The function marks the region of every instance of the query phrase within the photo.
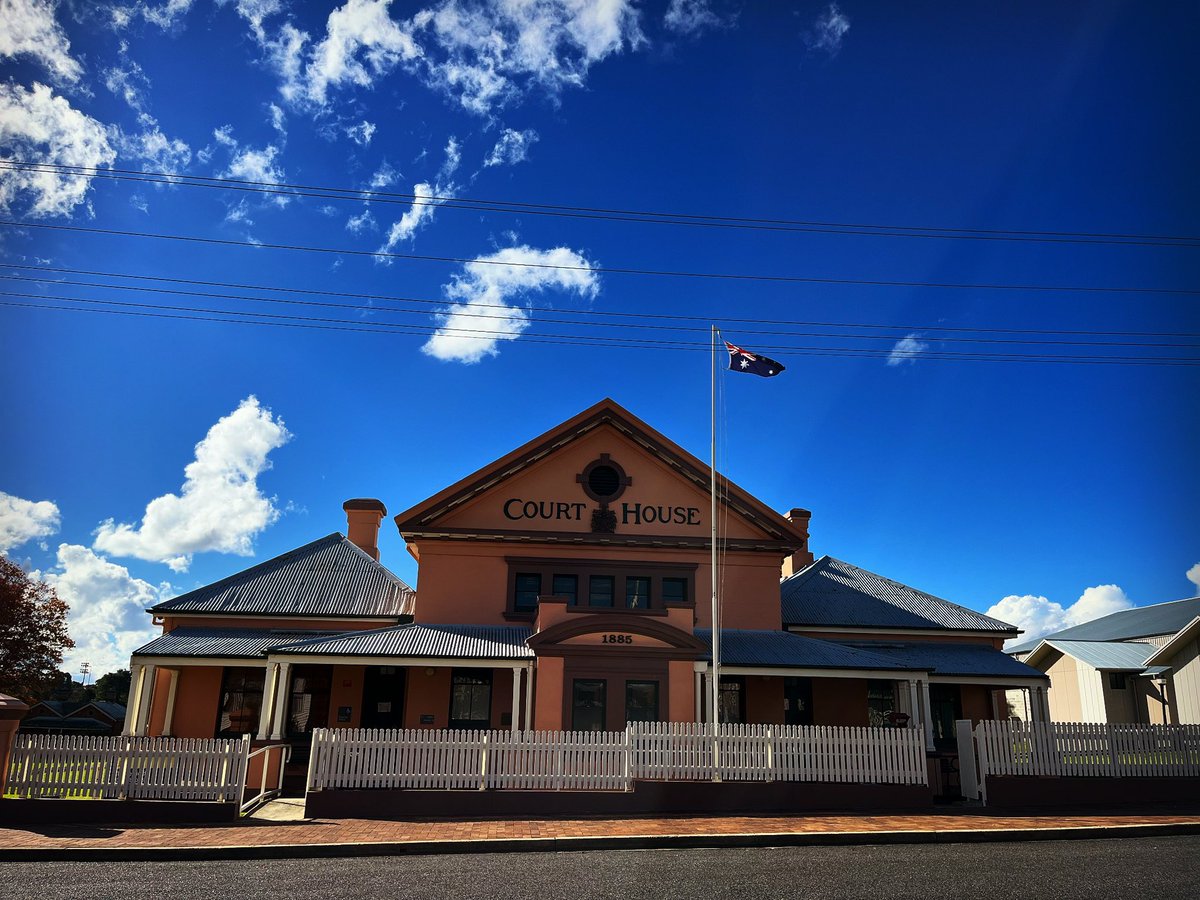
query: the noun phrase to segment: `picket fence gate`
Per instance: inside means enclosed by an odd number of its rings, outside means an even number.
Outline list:
[[[21,798],[126,799],[158,799],[212,801],[240,801],[245,784],[250,748],[249,736],[238,739],[195,739],[152,737],[31,734],[18,734],[12,750],[7,790]]]
[[[715,736],[711,727],[701,723],[629,723],[624,732],[315,729],[308,773],[308,790],[394,788],[424,789],[631,790],[636,780],[670,780],[789,781],[927,784],[923,733],[917,729],[811,726],[723,725]]]

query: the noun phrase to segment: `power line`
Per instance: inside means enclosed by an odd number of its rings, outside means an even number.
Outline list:
[[[1128,233],[993,229],[795,220],[550,204],[445,195],[421,194],[193,175],[0,159],[0,168],[48,173],[65,176],[187,186],[331,200],[363,201],[386,204],[401,203],[414,206],[430,206],[491,212],[700,227],[869,236],[998,241],[1154,246],[1200,248],[1200,237]]]
[[[382,312],[425,317],[438,314],[438,310],[402,308],[323,301],[310,301],[273,297],[255,297],[242,294],[223,294],[136,285],[105,284],[64,279],[34,278],[0,273],[0,279],[40,284],[98,288],[104,290],[154,293],[215,299],[329,308],[378,314]],[[506,310],[506,314],[492,314],[467,311],[475,305],[452,304],[448,301],[408,300],[412,302],[458,306],[453,313],[456,318],[484,319],[506,321],[520,320],[532,322],[569,325],[584,328],[611,328],[665,331],[707,332],[710,328],[697,325],[674,325],[576,320],[569,318],[531,314],[526,308],[492,304],[479,304],[489,308]],[[1175,348],[1200,348],[1197,343],[1071,340],[1035,338],[975,338],[943,336],[935,339],[943,342],[979,344],[1058,345],[1104,347]],[[802,331],[740,329],[738,334],[840,339],[897,341],[897,335],[857,334]],[[556,311],[561,315],[574,315],[571,311]],[[34,294],[18,294],[33,297],[43,296]]]
[[[715,317],[723,323],[761,325],[887,329],[903,331],[1048,335],[1131,337],[1200,337],[1200,333],[1180,332],[1028,329],[985,327],[972,328],[922,324],[895,324],[825,321],[787,320],[737,317],[579,309],[570,311],[572,315],[580,316],[692,322],[704,323],[702,330],[707,331]],[[28,271],[40,271],[187,285],[359,299],[417,303],[444,306],[453,302],[445,299],[418,298],[398,295],[326,290],[236,282],[231,282],[40,265],[0,262],[0,267]],[[472,306],[500,309],[512,309],[508,304],[472,301]],[[544,312],[564,312],[556,307],[530,305],[523,309]],[[49,283],[59,283],[51,279],[32,279]]]
[[[178,235],[114,229],[102,229],[71,225],[0,220],[0,227],[33,228],[122,237],[132,237],[223,246],[232,246],[350,256],[427,261],[568,271],[584,271],[599,274],[610,274],[765,282],[867,286],[912,287],[972,290],[1179,295],[1193,296],[1200,293],[1200,289],[985,284],[859,279],[840,279],[799,276],[659,270],[616,267],[582,266],[496,260],[477,258],[345,249],[203,237],[191,235]]]
[[[83,312],[123,313],[148,317],[220,322],[235,324],[255,324],[388,334],[444,335],[457,338],[493,341],[513,337],[515,332],[458,329],[397,323],[366,323],[350,320],[224,310],[72,297],[49,296],[0,291],[0,295],[123,308],[118,310],[0,300],[3,306]],[[789,346],[761,348],[786,355],[849,356],[886,359],[892,357],[973,361],[1073,363],[1090,364],[1200,366],[1200,358],[1186,357],[1119,356],[1070,356],[1063,354],[1034,354],[965,352],[930,350],[908,352],[876,348]],[[691,342],[551,334],[520,337],[525,341],[565,345],[636,349],[710,351],[708,342]]]

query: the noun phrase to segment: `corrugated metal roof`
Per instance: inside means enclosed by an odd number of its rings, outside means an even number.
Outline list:
[[[780,631],[721,629],[721,665],[790,668],[887,670],[910,669],[915,667],[897,663],[894,659],[834,642],[821,640]],[[695,636],[711,647],[711,629],[695,629]],[[711,649],[703,658],[711,661]]]
[[[781,583],[783,619],[785,626],[829,626],[975,630],[980,631],[1016,631],[1015,627],[878,575],[840,560],[825,556]]]
[[[177,613],[203,613],[338,617],[387,617],[411,614],[415,595],[410,587],[341,534],[334,533],[209,585],[155,605],[150,611],[162,615]]]
[[[1159,649],[1152,644],[1139,642],[1064,640],[1054,639],[1045,641],[1057,650],[1100,670],[1127,671],[1139,672],[1144,669],[1146,660]]]
[[[1083,641],[1125,641],[1136,638],[1176,633],[1200,613],[1200,597],[1191,598],[1124,610],[1038,638],[1025,641],[1018,645],[1008,648],[1008,652],[1026,652],[1032,650],[1044,639]]]
[[[278,645],[293,643],[304,638],[325,637],[335,633],[320,631],[310,631],[222,628],[178,627],[160,636],[133,652],[133,656],[226,657],[251,659],[264,657],[269,649]]]
[[[894,660],[897,667],[907,667],[927,670],[935,675],[1010,678],[1045,678],[1043,672],[1016,660],[999,650],[980,644],[966,644],[943,642],[926,642],[854,641],[848,645]]]
[[[535,653],[525,644],[533,631],[527,626],[408,624],[381,629],[348,633],[292,643],[284,647],[277,647],[274,652],[284,654],[427,658],[532,659]]]

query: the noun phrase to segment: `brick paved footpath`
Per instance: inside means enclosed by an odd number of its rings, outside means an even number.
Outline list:
[[[1080,835],[1078,829],[1088,829],[1091,837],[1114,833],[1200,831],[1200,808],[1156,808],[1147,812],[1105,812],[1081,814],[1013,813],[994,814],[985,809],[940,811],[928,814],[681,817],[382,821],[356,819],[281,821],[253,818],[231,825],[49,825],[0,828],[0,860],[17,855],[27,859],[30,851],[96,853],[101,857],[105,851],[167,851],[191,848],[221,852],[220,848],[313,848],[337,845],[334,855],[351,855],[354,850],[384,852],[389,845],[395,852],[462,852],[466,850],[579,849],[644,845],[649,846],[756,843],[858,843],[913,840],[1005,840],[1008,836],[1042,839]]]

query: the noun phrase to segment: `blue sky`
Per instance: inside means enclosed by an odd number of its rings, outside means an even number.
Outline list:
[[[1043,631],[1122,607],[1195,595],[1198,579],[1197,368],[938,359],[945,352],[1197,357],[1193,347],[961,343],[946,338],[1030,339],[1002,331],[1158,333],[1169,337],[1043,335],[1040,340],[1197,344],[1197,296],[1163,290],[1199,290],[1196,246],[930,237],[711,227],[412,204],[411,195],[746,218],[951,229],[1189,236],[1200,235],[1200,127],[1195,112],[1197,10],[1128,5],[637,2],[292,3],[262,0],[95,3],[12,0],[0,38],[0,167],[0,219],[0,256],[1,292],[0,322],[6,427],[0,440],[0,546],[70,600],[77,648],[67,662],[119,666],[150,631],[141,608],[343,527],[343,499],[377,495],[396,513],[608,395],[703,458],[708,450],[708,357],[668,342],[703,342],[710,320],[742,347],[873,347],[878,353],[834,356],[772,350],[789,368],[779,379],[726,378],[726,472],[774,508],[810,507],[814,548],[955,601]],[[343,189],[333,198],[70,176],[37,163]],[[350,332],[111,314],[188,312],[97,304],[97,300],[339,319]],[[937,287],[620,274],[615,269],[917,283],[1157,289],[1158,293]],[[411,582],[416,570],[390,522],[382,540],[383,561]],[[341,304],[343,309],[146,291],[148,287]],[[233,242],[221,245],[33,227],[39,225],[191,236]],[[133,281],[133,275],[262,286],[274,291]],[[634,346],[557,343],[555,335],[647,341]],[[327,248],[330,254],[266,249],[259,243]],[[409,195],[366,203],[364,189]],[[371,299],[277,290],[374,294]]]

